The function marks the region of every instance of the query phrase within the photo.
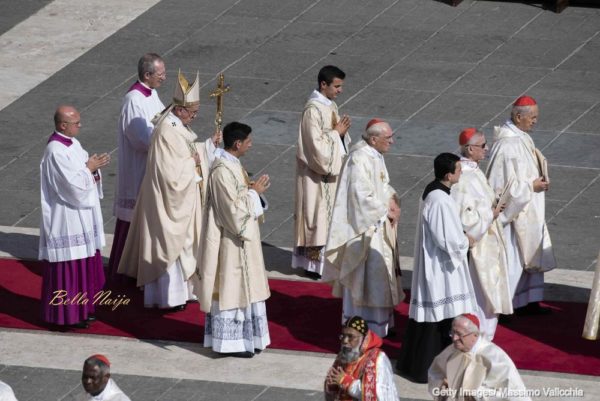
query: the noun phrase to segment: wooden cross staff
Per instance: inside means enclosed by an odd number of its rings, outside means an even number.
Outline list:
[[[210,98],[216,98],[217,108],[215,118],[215,124],[217,131],[222,131],[223,111],[223,100],[224,94],[230,91],[230,86],[224,84],[224,74],[220,73],[218,77],[218,81],[217,86],[210,94]]]

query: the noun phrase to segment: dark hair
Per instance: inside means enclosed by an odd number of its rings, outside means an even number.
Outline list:
[[[230,122],[224,127],[223,132],[223,140],[225,149],[231,149],[237,140],[243,141],[250,135],[252,131],[251,127],[245,124],[237,122]]]
[[[322,67],[318,74],[318,86],[320,89],[320,84],[324,81],[328,86],[332,83],[335,78],[344,79],[346,74],[340,69],[338,67],[331,65],[326,66]]]
[[[434,160],[434,172],[436,180],[443,180],[446,174],[455,172],[457,162],[460,161],[460,157],[454,154],[450,153],[440,153]]]
[[[138,62],[138,77],[140,81],[143,81],[145,73],[147,72],[151,74],[155,74],[155,61],[163,61],[159,55],[155,53],[147,53],[141,57]]]
[[[107,365],[102,361],[94,357],[90,357],[84,361],[84,366],[87,365],[98,367],[100,371],[102,376],[104,376],[109,373],[110,373],[110,367]]]

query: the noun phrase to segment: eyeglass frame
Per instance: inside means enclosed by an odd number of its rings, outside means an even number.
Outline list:
[[[484,143],[480,145],[472,144],[468,144],[465,146],[473,146],[478,148],[485,149],[487,146],[487,141],[485,142]]]
[[[462,340],[466,337],[472,334],[476,334],[476,332],[470,332],[463,335],[462,335],[458,333],[453,330],[449,330],[451,331],[448,334],[448,335],[452,340],[454,337],[454,335],[456,335],[458,336],[460,340]]]

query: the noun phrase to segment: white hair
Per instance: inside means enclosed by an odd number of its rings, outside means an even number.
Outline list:
[[[460,315],[455,318],[453,322],[458,322],[458,323],[462,322],[466,322],[466,329],[467,329],[469,333],[474,333],[478,334],[480,333],[479,329],[475,323],[466,317],[461,315]]]
[[[386,122],[378,122],[378,123],[371,125],[365,132],[362,136],[363,139],[368,142],[369,139],[373,137],[378,137],[385,133],[386,128],[386,124],[388,126],[390,125]]]
[[[467,147],[468,145],[472,145],[475,142],[481,137],[485,138],[485,134],[484,133],[480,131],[476,131],[476,132],[469,140],[465,145],[462,145],[460,151],[462,156],[466,157],[466,153]]]
[[[527,116],[533,112],[533,107],[536,105],[531,105],[529,106],[513,106],[511,112],[511,120],[514,122],[516,118],[517,114],[519,114],[523,116]]]

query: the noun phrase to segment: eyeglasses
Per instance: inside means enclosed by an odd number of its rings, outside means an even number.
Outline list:
[[[343,340],[346,338],[350,341],[354,341],[354,340],[359,338],[362,336],[358,335],[349,334],[345,334],[341,333],[339,337],[339,340]]]
[[[160,73],[156,72],[155,72],[150,75],[156,76],[160,78],[166,78],[166,71],[164,71]]]
[[[451,331],[450,330],[449,335],[450,338],[454,338],[455,335],[459,337],[461,340],[466,337],[472,334],[476,334],[474,332],[470,332],[462,335],[460,333],[453,331]]]
[[[487,142],[484,142],[484,143],[480,145],[476,145],[472,144],[466,146],[468,146],[479,147],[477,148],[485,149],[487,146]]]
[[[81,125],[81,122],[79,121],[72,122],[66,121],[62,121],[62,123],[66,124]]]

